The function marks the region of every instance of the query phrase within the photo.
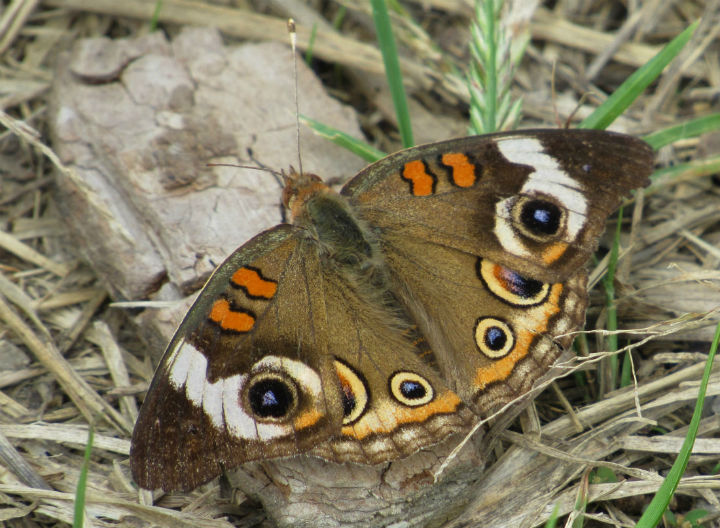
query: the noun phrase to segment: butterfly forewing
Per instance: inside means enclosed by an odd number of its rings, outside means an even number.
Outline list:
[[[307,449],[331,436],[340,427],[342,412],[337,384],[325,383],[323,378],[330,365],[325,322],[322,296],[310,293],[320,291],[320,271],[316,253],[310,251],[297,229],[289,226],[280,226],[258,236],[230,256],[210,279],[171,342],[162,360],[142,408],[133,436],[131,462],[134,478],[144,488],[191,489],[241,462],[292,454]]]
[[[343,188],[342,194],[347,196],[363,219],[383,232],[405,233],[487,258],[544,282],[561,281],[582,267],[596,247],[607,216],[632,189],[647,185],[652,165],[652,151],[644,141],[624,135],[592,130],[528,130],[457,139],[408,149],[386,157],[365,169]]]

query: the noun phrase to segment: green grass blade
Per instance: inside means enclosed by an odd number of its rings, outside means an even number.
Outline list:
[[[550,516],[546,522],[545,524],[545,528],[556,528],[559,516],[559,507],[556,503],[556,505],[554,505],[553,510]]]
[[[162,9],[162,0],[158,0],[155,4],[155,8],[151,17],[150,22],[150,32],[156,31],[159,23],[159,19],[160,13]]]
[[[690,523],[691,528],[696,528],[700,526],[699,522],[706,516],[709,514],[709,510],[700,509],[694,509],[685,514],[684,517],[685,521]]]
[[[371,0],[374,21],[379,45],[383,58],[387,78],[398,121],[398,126],[403,146],[407,148],[414,145],[409,112],[395,41],[385,0]]]
[[[632,103],[646,88],[652,82],[660,75],[662,71],[677,55],[690,39],[700,21],[696,21],[669,43],[649,61],[635,72],[602,104],[589,116],[579,124],[577,128],[604,129],[628,108]]]
[[[684,180],[689,178],[694,179],[712,175],[720,172],[720,155],[685,163],[679,164],[662,168],[655,171],[651,177],[652,183],[649,187],[645,189],[645,194],[649,195],[655,192],[663,186],[667,185],[680,178]]]
[[[615,352],[618,348],[617,331],[617,309],[615,301],[615,290],[614,285],[615,275],[619,253],[619,243],[622,223],[623,209],[621,206],[618,213],[616,230],[609,258],[607,271],[602,281],[605,292],[606,302],[607,324],[607,329],[610,333],[605,341],[607,350]],[[605,386],[605,390],[612,390],[617,388],[618,360],[617,355],[613,354],[609,357],[610,369],[610,378],[607,385]]]
[[[84,514],[87,480],[87,476],[89,469],[90,458],[94,437],[94,426],[90,424],[88,432],[88,438],[85,450],[83,464],[78,479],[75,496],[73,526],[75,528],[82,528],[84,525]]]
[[[629,350],[623,355],[623,360],[621,370],[620,383],[620,387],[626,387],[631,385],[633,381],[632,370],[632,360],[631,355],[633,351]]]
[[[304,124],[308,126],[319,135],[348,150],[365,160],[369,162],[374,162],[386,156],[386,153],[372,146],[341,131],[303,115],[300,115],[300,121]]]
[[[337,12],[332,21],[332,27],[337,30],[339,30],[344,22],[347,10],[346,6],[339,4]]]
[[[720,323],[718,323],[710,350],[701,382],[694,412],[688,428],[688,431],[678,456],[662,484],[636,525],[636,528],[655,528],[661,520],[663,514],[666,510],[684,472],[687,466],[698,430],[701,418],[708,383],[712,368],[714,358],[720,342]]]
[[[707,132],[715,131],[720,129],[720,114],[718,113],[690,120],[652,133],[647,135],[642,138],[656,150],[661,147],[672,143],[681,139],[686,139],[690,137],[695,137]]]
[[[572,523],[572,528],[582,528],[585,520],[585,513],[587,512],[588,498],[589,473],[585,472],[582,477],[577,490],[573,513],[576,515]]]
[[[311,32],[305,54],[304,59],[305,63],[309,66],[311,66],[313,57],[313,51],[317,33],[317,23],[314,23],[312,27]]]

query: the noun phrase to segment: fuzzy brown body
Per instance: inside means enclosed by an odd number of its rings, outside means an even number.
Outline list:
[[[527,392],[538,377],[545,373],[571,339],[564,335],[582,325],[587,300],[585,263],[597,244],[607,216],[630,190],[647,184],[653,156],[647,144],[630,137],[598,131],[538,130],[467,138],[407,149],[369,166],[346,185],[338,196],[313,175],[290,173],[282,197],[294,221],[262,233],[237,250],[218,268],[173,338],[147,395],[132,439],[131,466],[136,480],[143,488],[190,489],[243,462],[306,453],[341,462],[374,464],[404,457],[468,428],[477,420]]]

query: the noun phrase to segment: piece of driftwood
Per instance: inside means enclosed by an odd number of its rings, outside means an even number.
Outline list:
[[[292,56],[288,46],[269,43],[230,48],[223,45],[218,31],[207,29],[185,29],[170,43],[158,32],[133,40],[90,39],[78,42],[71,54],[61,58],[53,91],[50,125],[55,149],[75,174],[57,179],[58,204],[77,241],[77,248],[109,287],[116,300],[177,299],[198,289],[216,266],[245,241],[281,220],[280,185],[271,172],[230,167],[207,167],[212,162],[266,167],[276,172],[298,164]],[[300,61],[298,71],[301,113],[359,137],[360,133],[353,111],[328,96],[313,73]],[[327,178],[346,179],[364,165],[361,160],[305,129],[301,133],[303,168]],[[173,312],[154,312],[144,317],[155,360],[189,304],[184,302]]]
[[[242,489],[245,494],[262,503],[268,515],[279,528],[370,528],[395,526],[400,527],[441,527],[460,513],[474,495],[477,483],[482,477],[484,465],[480,456],[482,435],[477,433],[463,448],[435,481],[435,476],[443,463],[463,437],[457,434],[444,442],[403,459],[375,466],[352,464],[339,464],[308,456],[303,456],[246,464],[227,474],[231,485]]]

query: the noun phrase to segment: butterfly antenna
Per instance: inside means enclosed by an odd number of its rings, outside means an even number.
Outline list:
[[[267,172],[279,179],[284,179],[284,173],[271,169],[267,167],[259,166],[254,166],[238,164],[224,163],[207,163],[207,167],[227,167],[247,169]]]
[[[299,174],[303,173],[300,143],[300,125],[299,114],[298,91],[298,78],[297,55],[296,50],[297,38],[296,27],[294,19],[290,18],[287,24],[293,58],[293,69],[294,91],[296,126],[297,150],[298,156]]]
[[[569,130],[571,122],[575,115],[581,108],[582,106],[591,95],[593,95],[592,92],[584,92],[581,96],[573,111],[569,115],[566,120],[565,124],[565,128]]]
[[[555,84],[556,78],[556,73],[557,61],[553,60],[552,64],[551,77],[551,96],[555,125],[560,126],[561,121],[559,115],[557,105],[556,88]]]

